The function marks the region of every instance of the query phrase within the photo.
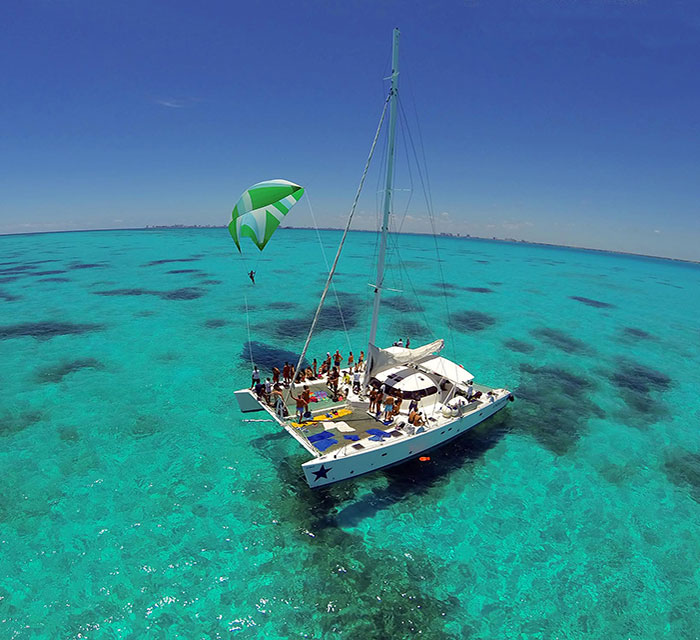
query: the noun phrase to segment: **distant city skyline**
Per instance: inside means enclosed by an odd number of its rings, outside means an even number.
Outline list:
[[[437,232],[504,238],[700,261],[700,92],[696,67],[700,54],[700,9],[693,3],[608,2],[587,3],[342,3],[232,5],[217,1],[200,10],[180,4],[150,4],[129,10],[114,2],[87,5],[5,3],[1,11],[4,37],[0,39],[3,99],[0,103],[0,233],[170,225],[225,225],[242,190],[260,180],[282,177],[306,186],[307,197],[289,213],[288,226],[314,226],[310,205],[319,227],[343,227],[385,95],[392,27],[402,28],[400,92],[415,138],[424,142]],[[417,176],[398,166],[396,224],[409,233],[430,231]],[[376,229],[377,168],[360,204],[353,229]],[[410,144],[400,133],[399,158],[408,154]]]

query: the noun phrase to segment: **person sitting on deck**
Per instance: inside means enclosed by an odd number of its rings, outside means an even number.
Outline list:
[[[299,370],[296,381],[300,382],[304,382],[305,380],[305,371],[303,368]]]
[[[384,403],[384,414],[383,419],[386,421],[390,420],[393,413],[394,405],[394,398],[391,394],[387,394]]]
[[[315,378],[315,375],[311,368],[308,365],[305,371],[305,376],[307,380],[311,380]]]
[[[351,381],[350,372],[348,369],[343,376],[343,384],[346,385],[350,385]]]
[[[409,414],[418,410],[418,402],[416,399],[412,399],[409,405]]]
[[[409,414],[408,421],[411,425],[412,424],[417,427],[423,425],[423,421],[422,414],[419,412],[414,410]]]

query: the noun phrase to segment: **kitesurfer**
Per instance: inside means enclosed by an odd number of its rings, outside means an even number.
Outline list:
[[[251,270],[248,274],[248,275],[254,285],[255,283],[255,271]]]

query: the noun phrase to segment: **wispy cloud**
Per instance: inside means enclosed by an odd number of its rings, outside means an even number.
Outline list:
[[[202,100],[198,98],[189,97],[181,99],[175,98],[155,98],[154,102],[164,107],[174,109],[178,109],[190,107]]]

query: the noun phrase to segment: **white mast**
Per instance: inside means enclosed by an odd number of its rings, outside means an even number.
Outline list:
[[[398,82],[399,68],[398,53],[400,32],[398,28],[394,28],[393,35],[392,66],[390,100],[390,112],[388,142],[388,154],[386,178],[386,188],[383,209],[383,216],[380,245],[378,260],[372,320],[369,341],[370,346],[375,344],[381,295],[383,285],[385,256],[388,232],[390,211],[391,207],[394,170],[395,132],[396,125]]]

